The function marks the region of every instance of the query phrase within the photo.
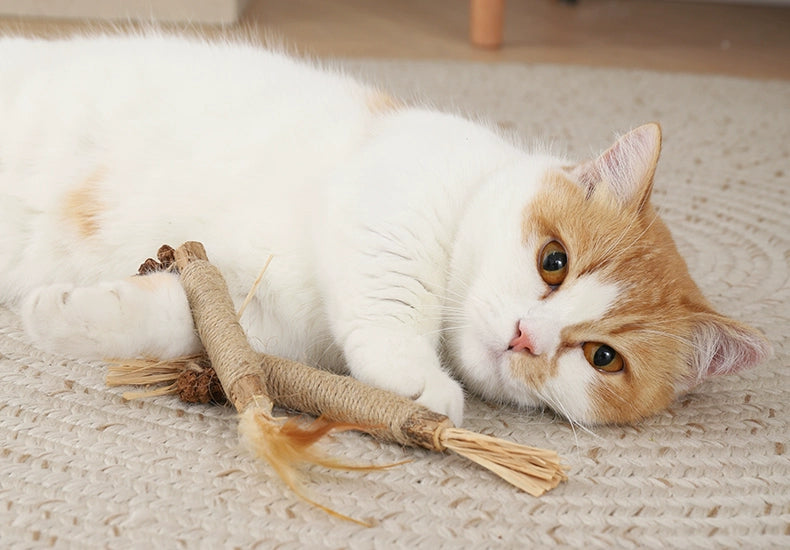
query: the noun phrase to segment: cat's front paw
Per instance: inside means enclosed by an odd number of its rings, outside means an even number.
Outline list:
[[[415,400],[420,404],[434,411],[444,414],[449,417],[455,426],[460,426],[463,420],[464,398],[464,393],[460,384],[448,376],[443,372],[440,371],[427,378],[423,391]]]
[[[439,359],[432,345],[427,340],[395,332],[369,331],[356,334],[346,342],[345,351],[349,367],[354,377],[370,385],[393,392],[412,399],[434,411],[448,416],[457,427],[462,423],[464,395],[460,385],[442,370]]]
[[[455,426],[460,426],[463,420],[464,394],[461,385],[450,377],[437,367],[426,369],[410,369],[404,368],[402,363],[397,370],[384,370],[355,375],[362,381],[372,385],[412,399],[418,403],[434,411],[449,417]]]
[[[36,345],[43,349],[55,353],[62,353],[75,356],[88,356],[84,353],[84,348],[89,347],[86,336],[85,324],[72,317],[68,312],[74,308],[74,292],[76,288],[73,284],[53,284],[53,285],[41,287],[33,291],[22,304],[21,315],[26,332]]]
[[[167,358],[190,354],[200,349],[200,343],[195,333],[188,304],[177,277],[169,273],[162,273],[77,288],[69,283],[41,287],[33,291],[23,303],[21,314],[26,331],[35,344],[46,350],[75,357],[94,358],[128,358],[141,356]]]

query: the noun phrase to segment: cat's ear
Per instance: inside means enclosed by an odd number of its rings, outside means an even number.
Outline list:
[[[596,159],[580,164],[572,169],[572,175],[586,191],[589,198],[599,185],[606,185],[621,206],[640,210],[647,203],[652,189],[653,179],[661,148],[661,129],[657,123],[649,123],[636,128],[618,139],[613,145]]]
[[[718,314],[712,313],[699,313],[699,318],[694,328],[692,343],[693,347],[689,377],[680,390],[688,389],[712,376],[730,374],[754,367],[772,355],[772,347],[761,333],[750,327]]]

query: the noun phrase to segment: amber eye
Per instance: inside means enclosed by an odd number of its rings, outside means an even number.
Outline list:
[[[564,280],[567,274],[568,269],[567,252],[561,243],[556,240],[552,240],[543,247],[539,255],[539,271],[542,278],[547,284],[553,287],[559,286]]]
[[[595,368],[601,371],[613,373],[622,371],[624,367],[624,362],[622,357],[619,353],[609,346],[605,344],[593,342],[587,342],[582,345],[584,354],[588,362]]]

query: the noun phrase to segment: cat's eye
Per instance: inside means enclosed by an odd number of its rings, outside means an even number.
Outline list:
[[[582,347],[585,357],[591,366],[601,371],[612,373],[622,371],[625,365],[622,357],[619,353],[609,346],[605,344],[594,342],[585,342]]]
[[[558,240],[552,240],[542,247],[538,260],[538,266],[540,275],[544,282],[553,287],[559,286],[564,280],[567,274],[568,268],[568,262],[567,253],[563,245]]]

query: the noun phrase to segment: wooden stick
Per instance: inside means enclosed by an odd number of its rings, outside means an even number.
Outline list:
[[[294,422],[275,418],[272,413],[273,403],[260,370],[261,358],[250,346],[240,325],[225,282],[218,269],[209,263],[203,245],[197,242],[188,242],[175,250],[175,262],[191,308],[196,328],[226,396],[240,414],[239,430],[242,440],[255,455],[267,461],[291,489],[303,499],[335,516],[364,525],[368,524],[339,513],[309,498],[302,488],[298,466],[304,462],[339,468],[375,469],[375,467],[356,467],[342,464],[313,450],[313,444],[331,431],[356,428],[356,426],[320,421],[304,429]]]
[[[451,450],[492,471],[510,483],[537,497],[567,479],[559,457],[555,452],[529,447],[454,427],[449,419],[399,395],[366,385],[351,377],[338,375],[283,358],[254,352],[250,347],[239,324],[226,286],[219,271],[209,263],[201,244],[189,242],[176,250],[176,261],[198,331],[214,368],[229,399],[243,415],[242,424],[249,426],[270,418],[273,404],[311,414],[346,427],[359,427],[379,438],[410,446],[417,446],[439,452]],[[277,460],[296,460],[298,455],[271,456],[272,452],[262,452],[263,456],[288,483],[291,475]],[[257,444],[269,449],[277,446],[266,438],[273,437],[267,430],[259,430]],[[244,420],[245,411],[255,409],[254,422]],[[116,367],[116,383],[124,382]]]

